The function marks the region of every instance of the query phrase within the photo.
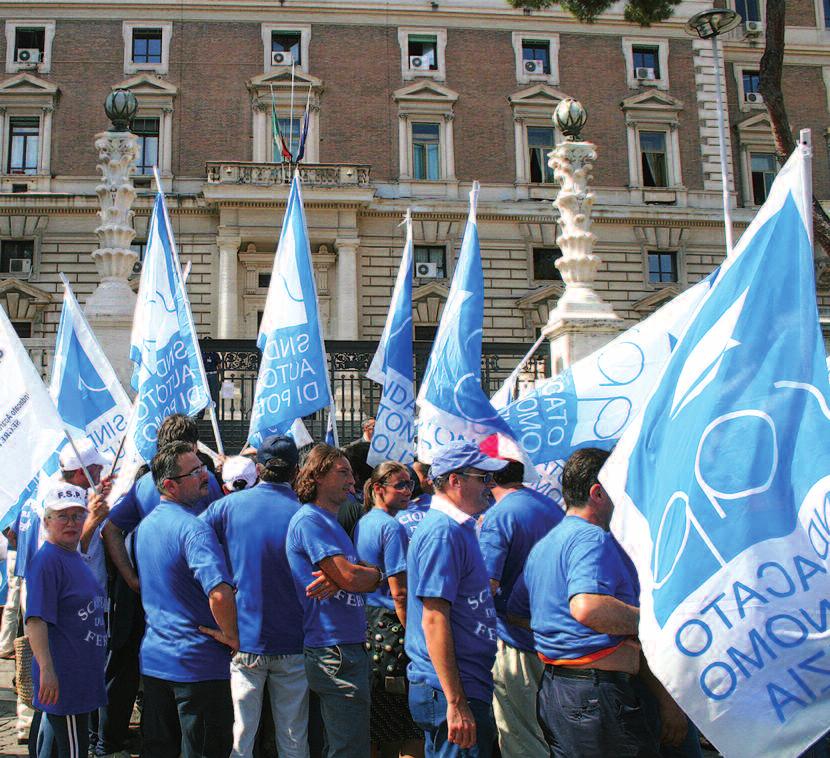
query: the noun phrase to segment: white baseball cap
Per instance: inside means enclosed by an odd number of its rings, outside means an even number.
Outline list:
[[[257,477],[257,472],[255,463],[249,458],[242,456],[234,456],[226,459],[222,466],[222,475],[223,481],[229,489],[246,489],[251,487],[256,483]],[[245,482],[245,487],[233,487],[234,483],[239,481],[240,480]]]
[[[47,492],[43,500],[43,504],[44,510],[58,511],[74,507],[80,507],[87,511],[87,494],[84,489],[65,482],[57,482]]]
[[[72,444],[67,443],[60,452],[59,461],[60,467],[62,471],[72,471],[95,465],[106,466],[107,462],[88,439],[84,439],[75,442],[74,449]]]

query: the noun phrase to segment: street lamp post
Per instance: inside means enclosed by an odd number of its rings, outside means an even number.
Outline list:
[[[714,64],[716,88],[716,96],[720,162],[721,166],[724,221],[727,256],[732,254],[733,247],[733,235],[728,178],[725,131],[725,117],[723,99],[721,88],[720,59],[717,40],[717,36],[732,30],[741,23],[741,17],[732,9],[720,8],[698,13],[688,21],[685,28],[687,33],[705,40],[710,39]]]

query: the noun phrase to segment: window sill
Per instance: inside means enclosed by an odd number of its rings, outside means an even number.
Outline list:
[[[404,81],[410,81],[421,78],[425,78],[443,82],[445,79],[445,73],[439,69],[437,70],[423,70],[407,69],[409,68],[403,70],[402,77]]]
[[[34,192],[49,192],[52,176],[43,174],[23,174],[3,172],[0,176],[0,193],[13,193],[14,189],[14,185],[27,185],[28,189],[25,192],[15,193],[23,195]]]

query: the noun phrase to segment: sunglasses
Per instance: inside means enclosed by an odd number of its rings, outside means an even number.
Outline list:
[[[465,472],[459,475],[470,478],[475,478],[481,480],[485,484],[490,484],[493,480],[493,476],[492,472],[485,472],[481,473],[475,472]]]
[[[172,480],[176,480],[190,477],[191,478],[198,478],[203,472],[207,471],[207,466],[203,464],[182,475],[167,477],[167,478]]]
[[[395,483],[383,483],[382,486],[389,486],[399,491],[412,491],[414,487],[414,482],[411,480],[403,480]]]

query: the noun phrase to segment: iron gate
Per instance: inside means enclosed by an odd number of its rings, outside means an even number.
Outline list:
[[[245,444],[261,354],[253,340],[229,340],[203,339],[200,343],[211,390],[216,402],[220,429],[226,452],[235,453]],[[377,347],[377,341],[341,341],[327,340],[326,345],[331,385],[337,409],[338,436],[341,444],[345,444],[360,436],[362,422],[373,415],[380,399],[382,387],[365,377]],[[482,353],[482,386],[489,396],[495,392],[530,348],[531,344],[484,343]],[[549,353],[544,343],[528,363],[521,379],[529,383],[549,375]],[[414,357],[416,391],[427,365],[432,342],[414,342]],[[322,410],[303,420],[315,440],[324,439],[328,411]],[[210,433],[206,428],[203,437],[208,440]]]

